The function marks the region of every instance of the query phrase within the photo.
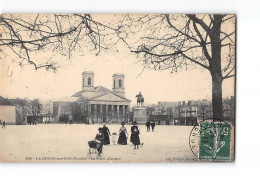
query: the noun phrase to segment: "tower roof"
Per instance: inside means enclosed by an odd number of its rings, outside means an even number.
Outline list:
[[[97,97],[102,96],[106,94],[109,94],[110,93],[120,97],[121,98],[122,98],[128,101],[132,101],[128,99],[123,96],[116,93],[108,89],[103,86],[96,86],[98,87],[94,87],[94,91],[80,91],[72,95],[72,97],[79,97],[79,98],[83,97],[85,99],[95,99]]]
[[[125,75],[121,73],[115,73],[115,75],[114,73],[112,77],[121,76],[119,77],[124,77]]]
[[[87,74],[94,75],[94,72],[90,71],[85,71],[81,73],[83,74],[81,75]]]

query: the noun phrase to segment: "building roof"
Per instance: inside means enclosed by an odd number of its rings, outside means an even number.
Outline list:
[[[79,97],[80,100],[91,100],[100,99],[100,97],[110,94],[111,94],[118,97],[123,99],[129,102],[130,102],[132,101],[128,99],[123,96],[120,95],[102,86],[98,86],[93,88],[95,89],[92,91],[80,91],[72,95],[72,97]]]
[[[72,102],[70,103],[75,102],[78,100],[78,97],[71,96],[73,97],[67,97],[58,99],[56,102]]]
[[[159,106],[172,107],[180,105],[179,104],[179,102],[169,102],[163,101],[159,101],[158,103],[158,107]]]
[[[0,97],[0,105],[4,105],[13,106],[15,105],[11,103],[8,99],[4,98],[1,96]]]

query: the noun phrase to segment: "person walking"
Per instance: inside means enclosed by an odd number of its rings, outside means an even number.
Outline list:
[[[134,149],[138,149],[138,148],[140,144],[140,140],[139,136],[140,132],[138,128],[136,120],[135,122],[134,120],[133,125],[131,128],[131,132],[130,143],[131,141],[134,145]]]
[[[151,122],[150,120],[150,124],[152,128],[152,132],[154,132],[155,124],[156,123],[152,120]]]
[[[106,128],[106,124],[103,124],[103,128],[102,128],[104,136],[104,145],[109,145],[110,143],[110,137],[109,136],[111,135],[109,130],[107,126]]]
[[[121,123],[122,127],[121,125],[119,132],[118,144],[123,145],[127,145],[127,136],[128,134],[126,128],[124,127],[125,123],[126,122],[123,122]]]
[[[73,123],[73,117],[71,115],[67,118],[69,119],[69,124],[72,125]]]
[[[5,121],[3,121],[2,126],[2,128],[6,128],[5,125]]]
[[[147,132],[150,132],[150,121],[148,121],[146,122]]]

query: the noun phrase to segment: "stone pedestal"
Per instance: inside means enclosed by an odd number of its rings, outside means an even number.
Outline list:
[[[135,107],[134,109],[134,113],[133,120],[137,122],[137,124],[145,124],[147,121],[147,115],[146,108],[144,107]]]

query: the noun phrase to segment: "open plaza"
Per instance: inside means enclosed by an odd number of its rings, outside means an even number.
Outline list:
[[[99,127],[103,125],[94,124],[96,125],[75,124],[71,125],[59,124],[40,124],[36,125],[7,125],[5,129],[0,129],[1,142],[0,143],[0,158],[5,162],[110,162],[176,162],[180,161],[185,162],[191,162],[197,159],[191,151],[189,144],[189,136],[193,126],[155,126],[155,132],[146,132],[146,128],[145,125],[139,125],[140,131],[140,139],[142,144],[137,151],[129,140],[130,136],[130,125],[126,125],[128,136],[127,145],[113,145],[112,136],[110,136],[110,140],[111,144],[103,146],[103,154],[101,158],[92,157],[88,157],[88,151],[89,149],[88,142],[94,139]],[[118,135],[120,125],[107,125],[112,135],[115,131]]]

